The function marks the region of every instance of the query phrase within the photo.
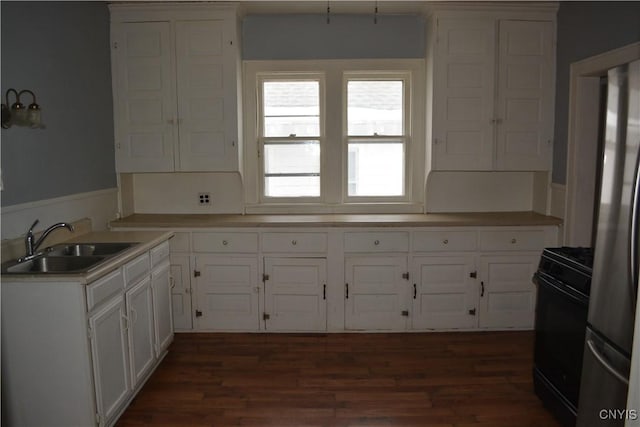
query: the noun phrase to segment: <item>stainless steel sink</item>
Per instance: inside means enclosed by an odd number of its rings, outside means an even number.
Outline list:
[[[109,256],[114,255],[129,248],[136,243],[77,243],[75,244],[59,244],[46,249],[45,254],[47,257],[54,256]]]
[[[86,271],[106,258],[102,256],[41,256],[27,261],[6,267],[6,273],[12,274],[19,273],[26,273],[30,274],[39,273],[74,273]]]
[[[2,274],[22,274],[81,273],[86,272],[99,264],[103,261],[116,255],[124,251],[138,243],[124,242],[110,243],[100,242],[98,243],[71,243],[55,245],[46,249],[40,254],[26,261],[13,260],[2,264]]]

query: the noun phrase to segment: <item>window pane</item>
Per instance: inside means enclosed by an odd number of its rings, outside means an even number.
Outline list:
[[[275,143],[271,142],[265,143],[264,149],[265,153],[264,160],[264,169],[266,174],[299,173],[320,173],[320,146],[318,141],[308,141],[299,143]]]
[[[265,177],[265,196],[270,197],[320,197],[320,176],[276,176],[274,177]]]
[[[404,196],[404,143],[398,142],[396,143],[349,143],[348,150],[348,196]]]
[[[403,80],[393,81],[379,80],[381,81],[349,81],[347,85],[348,109],[348,135],[352,136],[389,135],[403,135]]]
[[[300,136],[320,136],[319,101],[319,81],[268,81],[263,83],[263,103],[264,127],[263,132],[265,137],[274,137],[295,135]]]
[[[287,142],[264,142],[265,197],[318,197],[320,193],[320,142],[313,141]]]

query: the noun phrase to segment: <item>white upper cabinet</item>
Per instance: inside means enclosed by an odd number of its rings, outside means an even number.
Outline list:
[[[198,5],[178,7],[172,6],[118,5],[111,7],[112,62],[116,148],[116,165],[118,172],[225,171],[239,170],[238,155],[238,74],[239,52],[237,44],[235,9]]]
[[[436,170],[495,170],[540,171],[550,170],[552,150],[555,63],[554,33],[555,29],[555,13],[534,13],[529,18],[521,12],[511,20],[508,13],[473,12],[459,11],[435,12],[430,19],[431,27],[428,56],[433,71],[430,94],[429,110],[432,117],[428,144],[431,148],[431,169]]]

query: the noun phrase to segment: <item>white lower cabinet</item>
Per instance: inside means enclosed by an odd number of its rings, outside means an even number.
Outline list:
[[[407,256],[349,256],[345,258],[345,330],[405,330],[408,324],[409,310],[407,260]]]
[[[115,298],[92,315],[89,319],[91,353],[93,364],[93,374],[95,385],[96,405],[98,424],[103,425],[107,420],[111,420],[127,399],[131,391],[131,383],[129,351],[126,318],[127,311],[124,298],[122,295]],[[51,420],[53,425],[57,425],[60,420]]]
[[[151,270],[151,287],[153,302],[153,325],[155,348],[155,354],[158,358],[166,351],[170,343],[173,341],[174,331],[172,315],[172,303],[170,271],[170,264],[167,259]]]
[[[134,387],[143,379],[147,372],[153,365],[156,355],[154,347],[154,309],[152,299],[151,279],[146,277],[127,291],[125,297],[127,312],[125,319],[127,327],[132,381],[132,387]]]
[[[195,300],[194,309],[196,330],[253,331],[259,329],[259,305],[260,289],[258,285],[258,261],[256,256],[196,255],[195,260]]]
[[[168,248],[164,242],[123,265],[114,265],[113,270],[89,284],[68,275],[56,280],[50,276],[43,279],[2,277],[2,338],[3,424],[14,426],[112,426],[161,360],[173,336],[169,282]]]
[[[176,331],[184,331],[193,329],[192,316],[192,297],[190,261],[190,256],[181,254],[171,254],[170,259],[171,300],[173,323]]]
[[[412,324],[412,329],[428,329],[459,328],[468,329],[477,327],[478,323],[477,309],[478,305],[478,291],[474,260],[473,255],[459,256],[433,256],[413,257]]]
[[[417,227],[365,227],[351,228],[285,227],[217,228],[177,232],[172,244],[170,257],[171,293],[174,326],[177,330],[270,332],[323,331],[419,331],[423,330],[528,329],[533,327],[536,289],[531,280],[543,249],[557,244],[557,226],[459,226]]]
[[[264,329],[268,331],[325,331],[327,326],[326,291],[326,258],[265,257],[264,262],[265,279],[264,316]]]
[[[484,328],[533,328],[534,323],[536,291],[531,279],[537,268],[540,258],[540,253],[534,252],[517,255],[482,255],[479,262],[481,282],[479,312],[479,327]]]

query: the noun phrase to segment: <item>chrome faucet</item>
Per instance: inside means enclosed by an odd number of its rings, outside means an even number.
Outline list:
[[[72,232],[74,231],[74,227],[70,224],[62,222],[53,225],[47,228],[36,241],[33,232],[34,227],[40,222],[37,218],[29,229],[26,235],[25,242],[26,255],[19,259],[19,262],[26,261],[35,257],[38,255],[37,250],[49,234],[55,229],[64,227],[65,228]]]

